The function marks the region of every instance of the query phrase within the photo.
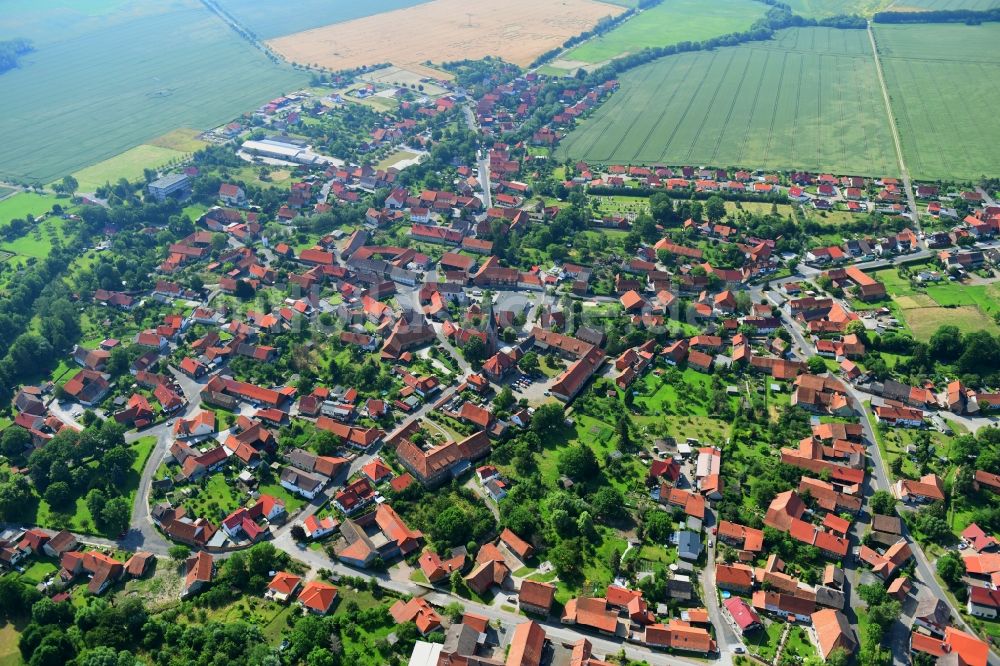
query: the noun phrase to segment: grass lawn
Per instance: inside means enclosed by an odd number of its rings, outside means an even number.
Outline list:
[[[539,369],[545,376],[550,378],[555,377],[565,370],[565,362],[560,361],[556,363],[554,367],[549,365],[548,359],[544,356],[539,356]]]
[[[872,273],[885,284],[887,292],[892,298],[892,308],[897,311],[901,321],[909,328],[915,338],[926,342],[940,326],[947,324],[956,326],[963,332],[986,330],[993,335],[1000,334],[1000,328],[992,317],[1000,310],[1000,284],[971,285],[949,282],[928,286],[924,288],[915,288],[908,279],[900,276],[896,269],[883,269]],[[915,265],[914,269],[919,270],[924,265]]]
[[[757,631],[744,636],[744,641],[749,651],[758,655],[768,661],[772,661],[775,657],[782,633],[785,627],[784,623],[766,620],[767,627],[765,631]]]
[[[156,138],[148,141],[146,145],[164,148],[185,153],[192,153],[205,147],[208,143],[197,138],[200,133],[198,130],[189,128],[180,128]]]
[[[67,529],[76,532],[96,534],[97,531],[87,506],[83,497],[78,497],[72,507],[72,511],[59,512],[54,510],[44,498],[39,498],[35,518],[35,522],[38,526],[53,529]]]
[[[0,627],[0,666],[17,666],[23,663],[18,647],[18,643],[20,635],[13,623],[8,623]]]
[[[84,497],[78,497],[72,507],[72,511],[55,511],[44,498],[39,498],[34,520],[38,526],[51,528],[65,528],[76,532],[98,534],[96,523],[87,506]],[[156,437],[142,437],[131,446],[138,453],[136,458],[122,488],[123,494],[131,504],[134,500],[142,470],[156,442]]]
[[[384,169],[395,167],[402,162],[406,162],[407,164],[418,157],[418,154],[411,151],[403,150],[399,150],[389,155],[378,163],[377,168]]]
[[[56,240],[61,241],[65,239],[63,227],[64,223],[63,218],[50,216],[33,229],[23,236],[12,241],[0,244],[0,249],[11,252],[21,256],[28,257],[43,258],[47,256]]]
[[[802,627],[793,627],[790,632],[783,651],[783,656],[793,656],[803,660],[811,659],[817,657],[817,652],[815,646],[809,638],[806,630]]]
[[[299,495],[291,493],[286,489],[276,482],[271,484],[261,485],[258,489],[261,493],[271,495],[284,501],[288,513],[291,514],[306,505],[306,500]]]
[[[21,192],[0,201],[0,224],[5,224],[15,218],[24,218],[29,214],[37,217],[51,210],[53,204],[59,203],[63,205],[70,205],[69,199],[61,199],[53,195],[30,192]]]
[[[186,215],[191,221],[196,221],[208,210],[208,206],[196,203],[185,206],[182,211],[182,215]]]
[[[120,154],[80,170],[73,174],[78,181],[80,192],[92,192],[106,183],[116,183],[121,177],[132,181],[143,178],[144,168],[157,169],[173,160],[184,156],[184,152],[157,145],[144,144],[132,148]]]
[[[624,552],[628,545],[625,539],[621,538],[614,530],[600,525],[597,529],[599,537],[595,540],[596,550],[594,555],[584,562],[582,569],[583,583],[578,587],[561,580],[556,583],[557,589],[555,597],[560,604],[565,604],[570,598],[581,595],[594,596],[601,594],[612,581],[612,572],[608,565],[612,550],[616,549],[620,554]]]
[[[246,499],[246,495],[237,489],[234,484],[230,485],[222,472],[217,472],[210,475],[207,479],[192,486],[187,486],[195,489],[190,496],[181,501],[189,515],[203,517],[209,520],[219,520],[243,505]]]
[[[546,486],[555,487],[559,481],[558,463],[559,457],[562,452],[581,443],[590,447],[595,453],[599,461],[604,461],[605,457],[615,449],[614,425],[585,414],[574,414],[575,424],[573,428],[564,428],[562,434],[545,443],[539,461],[539,470]],[[634,458],[626,456],[622,461],[623,473],[620,477],[608,475],[608,482],[623,493],[627,493],[635,487],[643,477],[643,466]]]
[[[21,576],[21,580],[32,585],[36,585],[42,582],[50,575],[59,570],[58,561],[54,559],[46,557],[34,557],[31,562],[31,566],[27,568]]]

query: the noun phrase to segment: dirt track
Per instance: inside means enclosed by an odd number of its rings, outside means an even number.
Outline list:
[[[602,17],[620,14],[624,8],[592,0],[434,0],[417,6],[298,33],[269,41],[269,45],[290,60],[304,64],[317,64],[334,69],[354,68],[361,65],[388,62],[414,70],[427,61],[438,63],[469,58],[478,59],[491,54],[522,66],[528,65],[540,54],[563,43],[566,39],[592,27]]]

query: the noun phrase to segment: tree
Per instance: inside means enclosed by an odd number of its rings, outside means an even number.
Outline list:
[[[447,617],[454,623],[459,622],[464,612],[464,608],[461,603],[455,601],[448,604],[442,609],[446,617]]]
[[[292,526],[290,531],[292,538],[298,542],[303,542],[307,540],[307,535],[303,527],[298,524]]]
[[[667,512],[658,510],[651,510],[646,514],[645,527],[646,533],[650,539],[657,543],[664,544],[667,542],[673,530],[673,522],[670,516]]]
[[[234,294],[238,299],[245,301],[252,300],[255,293],[253,286],[245,280],[240,279],[236,281],[236,284]]]
[[[807,363],[808,369],[811,374],[823,374],[828,370],[824,359],[818,356],[813,356],[808,359]]]
[[[549,559],[562,579],[576,579],[580,574],[582,562],[580,555],[584,550],[582,540],[577,538],[563,540],[549,551]]]
[[[94,488],[86,495],[85,502],[92,517],[97,521],[101,520],[101,515],[108,500],[108,498],[104,491],[98,488]]]
[[[576,481],[585,481],[590,479],[598,473],[599,467],[597,459],[592,449],[584,444],[580,444],[563,451],[559,456],[557,469],[560,473]]]
[[[959,358],[963,351],[961,333],[957,326],[951,325],[942,325],[931,337],[928,344],[928,350],[932,358],[945,363],[953,361]]]
[[[327,430],[317,430],[313,438],[316,448],[317,454],[323,456],[333,456],[339,447],[339,438],[331,432]]]
[[[122,497],[116,497],[107,501],[100,515],[101,520],[105,527],[106,532],[112,535],[116,535],[122,533],[128,528],[131,516],[131,506],[126,498]]]
[[[461,572],[457,569],[450,574],[450,582],[453,593],[460,594],[467,587]]]
[[[716,195],[709,197],[705,203],[704,209],[706,217],[712,222],[716,222],[722,219],[726,215],[725,203],[723,199]]]
[[[827,666],[848,666],[849,660],[849,654],[842,648],[837,647],[833,649],[826,658],[826,662]]]
[[[537,352],[529,351],[520,360],[518,365],[523,372],[529,375],[533,375],[539,372],[539,358]]]
[[[177,544],[179,545],[174,545],[169,548],[168,553],[170,559],[176,563],[182,562],[188,558],[191,552],[188,546]]]
[[[877,490],[872,496],[870,500],[871,511],[876,514],[887,515],[894,515],[895,511],[896,499],[889,491],[881,490]]]
[[[462,348],[462,353],[465,359],[472,365],[479,366],[486,358],[486,354],[487,350],[484,342],[479,336],[471,336]]]
[[[459,506],[452,505],[440,512],[435,519],[432,526],[431,533],[435,541],[448,545],[464,544],[471,535],[471,525],[466,515]]]
[[[562,406],[556,403],[546,403],[536,409],[531,421],[531,430],[544,440],[556,434],[563,425],[564,421],[564,414]]]
[[[514,405],[516,401],[509,386],[505,386],[499,393],[494,400],[494,406],[501,411],[506,411],[510,409],[510,407]]]
[[[63,481],[57,481],[48,486],[44,494],[44,498],[49,505],[56,508],[64,508],[73,498],[72,492],[68,484]]]
[[[621,414],[618,419],[616,425],[616,429],[618,437],[618,449],[623,452],[631,451],[633,448],[633,442],[631,437],[628,418],[625,414]]]
[[[0,437],[0,451],[6,456],[10,458],[20,456],[31,444],[31,436],[28,431],[20,427],[8,427],[3,432],[2,437]]]
[[[21,516],[25,506],[30,500],[32,496],[32,490],[28,479],[21,475],[13,475],[0,473],[0,520],[8,521],[16,519]]]
[[[123,444],[114,446],[105,452],[101,459],[100,467],[105,477],[111,485],[116,486],[123,484],[137,457],[137,452],[133,449]]]
[[[71,175],[65,175],[58,185],[58,190],[71,196],[79,187],[78,181]]]
[[[119,345],[112,349],[108,362],[106,366],[106,371],[113,376],[117,377],[123,375],[129,371],[130,361],[128,350],[123,345]]]
[[[625,514],[624,503],[624,498],[618,490],[610,486],[603,486],[590,497],[590,503],[596,515],[605,519],[613,520],[621,517]]]
[[[938,559],[936,565],[936,569],[939,576],[951,587],[957,587],[961,585],[966,572],[966,568],[962,559],[953,551],[948,551],[946,554]]]

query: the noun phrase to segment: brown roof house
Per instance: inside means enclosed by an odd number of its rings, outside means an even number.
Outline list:
[[[553,584],[528,580],[524,580],[521,585],[519,592],[518,599],[519,608],[524,611],[533,613],[544,616],[548,616],[553,602],[556,589]]]

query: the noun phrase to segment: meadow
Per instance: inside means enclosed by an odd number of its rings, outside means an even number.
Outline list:
[[[51,210],[54,204],[61,203],[64,207],[70,203],[68,199],[60,199],[53,195],[39,194],[32,192],[21,192],[0,201],[0,225],[5,224],[11,220],[17,218],[24,219],[28,214],[37,217]]]
[[[39,41],[37,50],[24,59],[22,66],[0,77],[0,95],[5,101],[5,148],[0,155],[0,178],[50,182],[182,127],[206,129],[223,123],[269,99],[306,82],[305,74],[274,64],[195,0],[175,0],[167,4],[105,2],[106,8],[121,10],[71,27],[60,33],[67,17],[57,12],[42,12],[50,31],[58,34]],[[15,23],[31,38],[39,29],[37,16],[34,22]],[[98,0],[83,1],[99,13]]]
[[[993,146],[995,138],[1000,137],[1000,118],[994,110],[1000,98],[994,87],[985,83],[1000,78],[1000,55],[995,46],[1000,40],[1000,24],[989,23],[978,26],[954,24],[876,25],[875,36],[907,166],[913,177],[930,180],[954,178],[976,180],[983,175],[1000,175],[1000,158]]]
[[[821,18],[846,14],[857,14],[868,16],[879,10],[883,9],[892,4],[892,0],[851,0],[847,2],[843,0],[786,0],[793,13],[812,18]]]
[[[978,11],[983,11],[995,8],[1000,6],[1000,1],[996,0],[900,0],[891,8],[895,11],[948,10],[959,10],[966,9]]]
[[[752,168],[825,170],[862,175],[896,175],[897,168],[886,112],[880,95],[873,54],[865,31],[818,28],[782,30],[774,40],[706,51],[669,56],[630,71],[620,77],[621,89],[564,140],[557,153],[560,158],[581,159],[593,163],[652,163],[745,166]]]
[[[360,2],[353,0],[297,0],[292,8],[286,0],[218,0],[219,5],[260,38],[269,39],[331,24],[343,22],[420,4],[429,0],[367,0]]]
[[[167,148],[152,145],[142,144],[117,155],[75,172],[73,176],[77,179],[80,193],[92,192],[106,183],[115,183],[121,178],[131,180],[142,179],[145,168],[157,169],[176,159],[183,157],[185,153]]]
[[[684,41],[699,41],[716,36],[744,30],[765,13],[766,6],[752,0],[717,0],[709,5],[695,0],[665,0],[662,3],[642,12],[606,34],[573,48],[551,64],[554,69],[573,69],[582,63],[597,64],[648,47],[666,46]]]
[[[885,285],[894,307],[915,339],[926,342],[940,326],[947,324],[956,326],[963,332],[985,330],[994,335],[1000,334],[1000,327],[993,317],[1000,311],[1000,284],[970,285],[953,282],[943,282],[915,289],[908,280],[899,276],[895,269],[883,269],[872,273]]]

